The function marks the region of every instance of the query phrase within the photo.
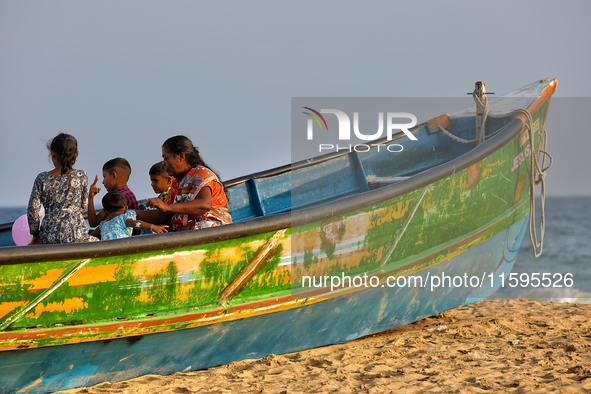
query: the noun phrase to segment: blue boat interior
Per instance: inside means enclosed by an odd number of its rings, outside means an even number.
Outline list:
[[[296,210],[328,203],[352,195],[391,185],[401,179],[392,179],[392,181],[372,182],[372,177],[389,178],[398,178],[409,177],[463,155],[475,147],[477,143],[465,143],[454,140],[435,128],[423,123],[413,131],[418,141],[410,140],[402,132],[391,141],[386,141],[369,149],[362,145],[358,151],[352,150],[326,156],[325,161],[318,157],[313,161],[300,166],[296,164],[284,168],[284,172],[258,175],[250,178],[242,178],[238,183],[228,182],[229,208],[234,222]],[[474,116],[466,116],[453,119],[447,130],[453,134],[465,140],[475,140]],[[486,130],[497,130],[509,122],[510,118],[495,118],[487,120]],[[404,147],[400,153],[400,146]]]

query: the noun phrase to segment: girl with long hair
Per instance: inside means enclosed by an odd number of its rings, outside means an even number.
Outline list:
[[[83,217],[88,201],[88,179],[85,171],[72,169],[78,156],[78,147],[76,139],[68,134],[60,133],[48,143],[51,159],[55,169],[40,173],[35,180],[28,204],[27,214],[30,231],[33,237],[30,244],[50,244],[97,241],[98,239],[89,235],[89,230]],[[39,214],[42,205],[46,215],[41,223]]]

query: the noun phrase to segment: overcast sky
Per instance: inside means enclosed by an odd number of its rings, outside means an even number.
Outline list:
[[[0,0],[0,177],[3,187],[0,206],[26,206],[34,179],[40,171],[51,170],[45,143],[59,132],[71,133],[78,139],[80,156],[75,167],[86,170],[92,180],[107,160],[120,156],[129,159],[133,170],[129,185],[139,198],[153,197],[147,173],[150,166],[160,160],[162,142],[171,135],[185,134],[199,146],[205,159],[225,180],[290,163],[290,97],[465,97],[479,80],[486,81],[487,89],[501,95],[542,78],[556,78],[560,82],[548,116],[549,150],[556,160],[548,175],[548,195],[591,195],[589,156],[591,141],[588,122],[582,122],[591,105],[591,44],[590,1],[373,1],[246,1],[18,1]]]

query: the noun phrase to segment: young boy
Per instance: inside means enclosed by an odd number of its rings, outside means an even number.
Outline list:
[[[167,232],[167,226],[160,226],[141,221],[136,219],[136,212],[132,210],[128,210],[128,201],[125,195],[120,192],[117,191],[108,193],[102,198],[103,212],[106,212],[106,217],[91,234],[91,235],[104,240],[109,240],[130,237],[133,229],[140,229],[151,230],[152,232],[159,233]]]
[[[149,173],[151,185],[155,193],[159,193],[158,199],[165,201],[172,185],[173,177],[168,175],[166,171],[162,162],[160,162],[155,164],[150,168]]]
[[[138,209],[138,202],[133,192],[128,188],[127,184],[131,171],[131,167],[127,160],[123,158],[115,158],[106,162],[103,167],[103,184],[108,192],[118,191],[123,193],[127,200],[127,207],[130,209]],[[88,222],[91,227],[96,227],[107,217],[107,213],[103,210],[96,214],[94,207],[93,198],[101,189],[95,186],[98,180],[98,174],[90,188],[88,198]]]

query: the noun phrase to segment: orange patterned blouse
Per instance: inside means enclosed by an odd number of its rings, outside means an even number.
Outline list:
[[[171,221],[173,231],[182,231],[222,225],[232,223],[232,219],[227,208],[227,197],[221,183],[215,174],[208,168],[202,166],[198,166],[189,171],[185,177],[180,180],[174,179],[166,200],[166,204],[179,203],[193,201],[203,187],[207,186],[211,189],[212,197],[212,208],[199,219],[188,219],[188,214],[174,214]]]

